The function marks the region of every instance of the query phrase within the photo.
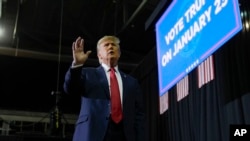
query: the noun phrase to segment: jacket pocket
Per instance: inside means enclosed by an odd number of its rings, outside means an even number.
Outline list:
[[[83,115],[79,117],[76,123],[76,124],[80,124],[85,122],[88,121],[88,117],[89,119],[88,115]]]

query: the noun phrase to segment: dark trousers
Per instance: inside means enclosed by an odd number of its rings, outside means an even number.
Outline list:
[[[115,123],[110,119],[109,121],[108,128],[106,134],[104,138],[104,141],[126,141],[126,139],[124,133],[123,123],[121,120],[121,122],[117,124]]]

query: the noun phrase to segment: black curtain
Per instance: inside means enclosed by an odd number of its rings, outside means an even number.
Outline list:
[[[154,48],[145,58],[132,74],[138,78],[144,93],[147,112],[147,135],[148,141],[229,141],[230,135],[230,125],[235,124],[250,124],[250,43],[250,37],[249,33],[250,27],[250,2],[247,0],[241,0],[240,11],[241,9],[243,28],[241,32],[240,32],[213,54],[215,73],[215,79],[204,85],[200,88],[198,88],[198,78],[197,69],[196,69],[189,73],[189,93],[185,98],[178,102],[177,103],[176,88],[175,86],[169,90],[169,108],[165,113],[161,114],[159,112],[158,78],[157,68],[156,49]]]

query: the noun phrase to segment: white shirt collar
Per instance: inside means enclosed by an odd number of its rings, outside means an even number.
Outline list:
[[[109,66],[103,63],[101,64],[105,71],[108,72],[110,68]],[[118,71],[118,67],[117,64],[114,68],[117,73]]]

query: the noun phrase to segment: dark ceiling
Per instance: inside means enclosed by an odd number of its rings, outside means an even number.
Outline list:
[[[6,47],[13,47],[16,56],[52,60],[58,61],[57,55],[60,54],[62,61],[71,61],[71,44],[79,35],[85,39],[85,46],[86,50],[92,50],[93,52],[90,57],[89,66],[98,65],[96,58],[96,43],[98,39],[104,35],[117,35],[121,40],[122,57],[120,62],[121,66],[125,71],[130,72],[154,46],[154,36],[152,40],[152,34],[147,34],[145,26],[146,22],[157,6],[160,0],[87,0],[16,0],[2,0],[2,12],[1,23],[7,28],[5,40],[1,40],[1,46]]]
[[[72,61],[71,50],[72,42],[79,36],[83,37],[85,41],[85,49],[93,51],[86,64],[88,66],[98,66],[96,54],[96,43],[99,38],[105,35],[117,35],[121,40],[121,47],[122,53],[119,66],[124,72],[131,73],[143,59],[154,47],[155,41],[153,24],[160,10],[164,5],[166,8],[166,0],[72,0],[0,0],[2,8],[1,11],[0,26],[5,28],[4,36],[0,38],[0,61],[1,65],[0,94],[0,108],[25,109],[30,110],[45,111],[51,106],[54,101],[55,97],[51,96],[51,92],[57,91],[62,91],[62,85],[65,73]]]

